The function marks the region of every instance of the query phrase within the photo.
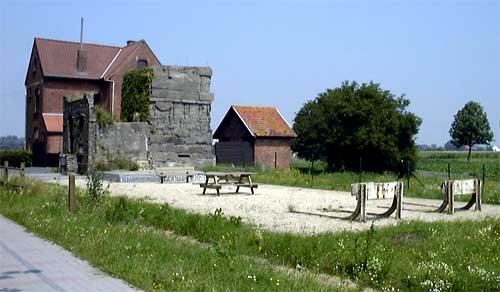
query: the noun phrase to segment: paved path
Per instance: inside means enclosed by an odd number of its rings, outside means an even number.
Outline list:
[[[0,292],[45,291],[139,291],[130,287],[124,282],[106,275],[95,268],[91,267],[88,263],[77,258],[67,251],[60,247],[40,238],[26,231],[23,227],[0,215]]]

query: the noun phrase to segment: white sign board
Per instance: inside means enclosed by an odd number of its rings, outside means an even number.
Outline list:
[[[454,180],[452,181],[453,185],[452,184],[453,191],[453,195],[460,195],[473,194],[476,192],[476,188],[475,183],[478,180],[472,179],[469,179],[465,180]],[[443,194],[445,194],[445,184],[443,184],[442,189]]]
[[[367,199],[380,199],[393,198],[398,192],[398,188],[399,182],[389,182],[379,183],[369,182],[367,183],[355,184],[351,184],[351,194],[355,197],[358,193],[360,185],[366,185],[366,191]]]

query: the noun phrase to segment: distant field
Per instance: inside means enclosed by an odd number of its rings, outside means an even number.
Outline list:
[[[467,161],[467,152],[419,152],[417,167],[418,170],[433,171],[446,173],[448,168],[448,164],[449,162],[452,176],[456,176],[468,175],[477,176],[482,175],[482,167],[485,166],[486,170],[486,179],[500,181],[500,152],[474,152],[472,153],[470,162]]]

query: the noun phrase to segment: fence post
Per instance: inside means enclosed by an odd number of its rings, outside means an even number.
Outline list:
[[[20,165],[20,172],[19,183],[20,193],[23,193],[25,182],[25,162],[21,162]]]
[[[3,184],[4,186],[7,185],[8,181],[8,169],[9,165],[8,161],[4,161],[4,177]]]
[[[408,159],[407,164],[407,185],[409,191],[410,188],[410,162]]]
[[[485,166],[483,163],[482,168],[482,192],[484,192],[485,182]]]
[[[314,157],[313,155],[311,169],[310,168],[309,172],[311,175],[311,186],[313,185],[314,181],[314,170],[315,172],[314,165]]]
[[[358,182],[361,183],[362,167],[362,159],[360,156],[359,161],[359,177]]]
[[[70,173],[69,177],[68,200],[68,208],[70,212],[74,212],[75,210],[75,175],[71,174]]]
[[[448,180],[452,179],[451,178],[451,172],[450,163],[448,163],[448,164],[447,167],[448,165],[447,171],[448,169]]]
[[[276,172],[277,169],[277,152],[275,152],[274,155],[274,168]]]

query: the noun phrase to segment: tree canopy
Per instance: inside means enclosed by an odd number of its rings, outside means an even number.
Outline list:
[[[414,138],[418,131],[422,120],[406,110],[410,102],[402,96],[397,97],[388,90],[384,90],[376,83],[361,84],[345,81],[340,87],[333,89],[328,89],[309,102],[305,103],[296,116],[293,127],[298,136],[293,145],[293,150],[302,158],[310,160],[322,159],[326,161],[330,170],[358,170],[361,157],[363,171],[372,171],[381,172],[387,170],[401,171],[402,165],[401,160],[416,161],[416,148]]]
[[[468,162],[470,158],[472,146],[476,144],[485,144],[490,143],[493,139],[493,132],[492,132],[485,112],[480,104],[472,101],[470,101],[460,110],[459,110],[455,116],[449,132],[452,139],[452,143],[457,147],[464,146],[462,145],[468,146],[469,150],[468,155]]]
[[[138,115],[139,121],[146,121],[149,117],[150,89],[153,77],[153,72],[151,68],[146,68],[128,72],[124,75],[122,87],[121,114],[121,120],[126,122],[135,121],[134,115]]]

